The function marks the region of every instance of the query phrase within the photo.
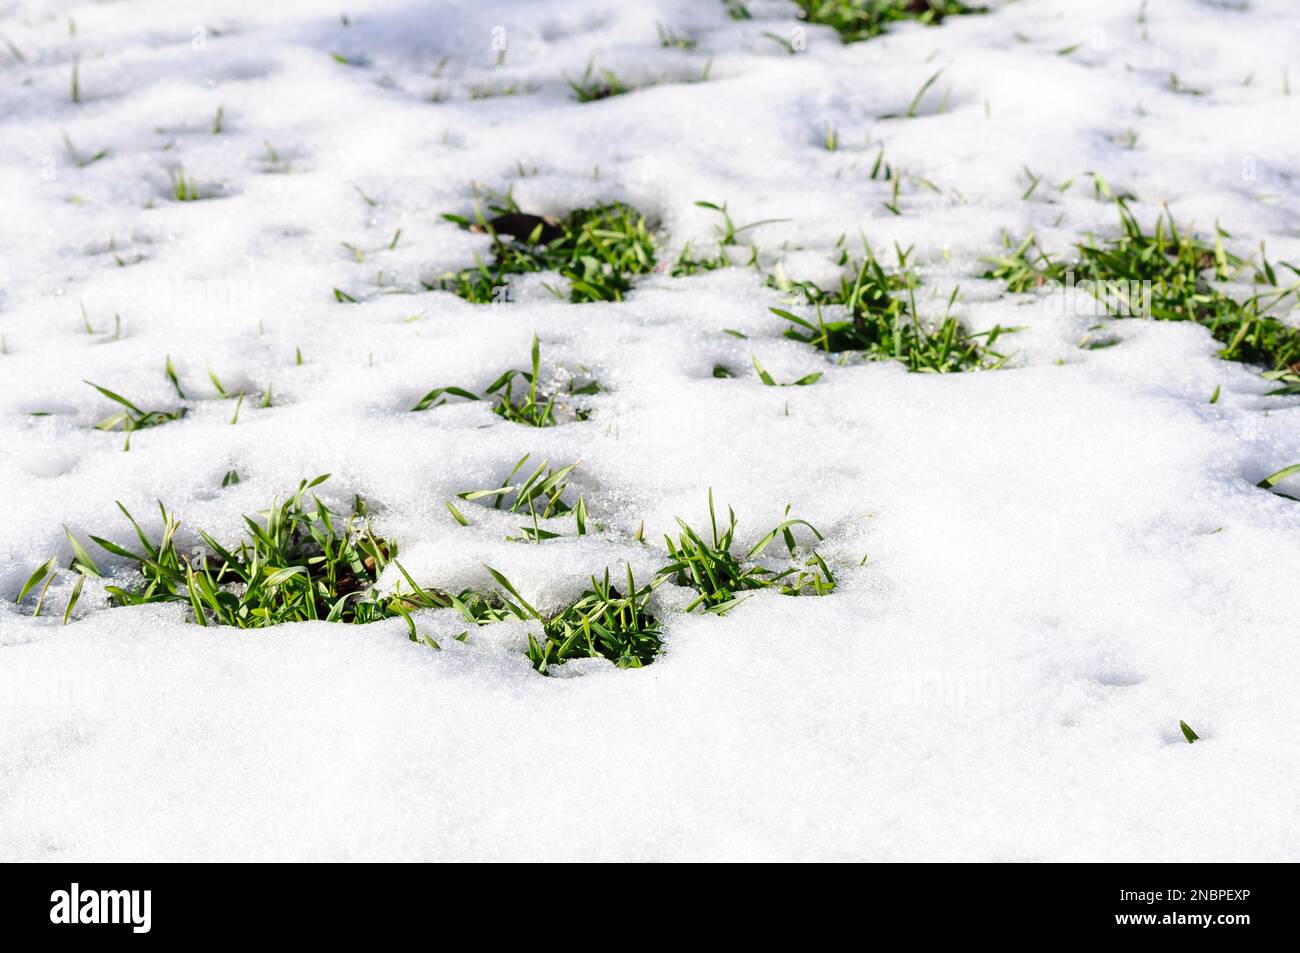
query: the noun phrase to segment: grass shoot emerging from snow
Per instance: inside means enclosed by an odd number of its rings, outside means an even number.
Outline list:
[[[183,167],[168,172],[170,182],[169,195],[173,200],[180,202],[200,201],[205,197],[195,180],[187,175]]]
[[[104,159],[109,155],[109,150],[105,148],[89,153],[84,153],[78,150],[68,135],[64,132],[63,139],[67,154],[75,166],[79,168],[84,168]]]
[[[589,61],[582,75],[577,79],[565,78],[577,103],[591,103],[634,92],[641,89],[668,83],[685,83],[708,82],[713,65],[710,58],[699,73],[687,76],[661,76],[656,79],[643,80],[635,84],[626,82],[613,71],[606,68],[596,70],[593,62]],[[660,24],[661,45],[686,50],[693,48],[695,42],[670,32],[666,33]]]
[[[632,90],[610,69],[602,69],[593,74],[594,64],[589,61],[581,77],[576,80],[567,80],[576,100],[581,103],[593,102],[627,93]]]
[[[855,261],[843,250],[839,263],[845,269],[839,288],[824,289],[810,282],[790,281],[778,275],[769,280],[782,291],[800,294],[816,311],[815,322],[778,307],[769,310],[790,324],[784,336],[812,345],[828,353],[859,351],[869,360],[898,360],[913,371],[938,373],[978,369],[995,369],[1004,366],[1009,357],[992,349],[998,337],[1012,329],[997,327],[988,332],[970,333],[950,312],[957,295],[954,289],[942,319],[936,323],[923,321],[916,312],[915,292],[921,281],[907,265],[908,253],[898,248],[899,269],[886,270],[867,247],[862,259]],[[845,316],[826,319],[825,312],[832,308]]]
[[[396,559],[397,543],[377,537],[367,520],[365,503],[357,498],[350,514],[342,519],[317,497],[306,492],[328,479],[328,474],[302,483],[291,497],[252,517],[245,517],[246,538],[229,548],[201,530],[202,550],[188,555],[176,544],[180,522],[160,504],[163,530],[155,542],[121,503],[139,543],[126,546],[95,536],[90,537],[102,550],[135,566],[135,580],[104,587],[114,606],[175,602],[189,605],[195,623],[248,629],[309,620],[362,624],[400,615],[407,623],[410,640],[441,648],[430,636],[420,636],[412,612],[425,609],[453,609],[469,624],[482,625],[511,618],[542,623],[541,640],[530,634],[528,655],[540,672],[575,657],[605,657],[620,667],[639,667],[652,661],[660,646],[659,630],[644,606],[652,587],[636,588],[629,567],[627,597],[610,583],[608,569],[602,582],[593,576],[591,588],[555,615],[546,618],[530,605],[504,575],[487,567],[505,593],[464,590],[456,594],[419,585]],[[64,614],[65,623],[72,614],[86,578],[105,575],[78,540],[69,532],[76,582]],[[516,507],[523,498],[534,513],[538,498],[553,510],[563,477],[572,467],[516,490]],[[38,615],[57,570],[55,558],[38,567],[17,595],[19,604],[45,580],[36,609]],[[380,593],[377,580],[390,563],[405,582],[389,593]]]
[[[730,249],[739,247],[738,236],[749,230],[763,225],[784,222],[788,219],[771,219],[756,221],[737,228],[728,211],[726,203],[720,205],[706,201],[696,201],[694,205],[717,212],[723,221],[714,227],[717,238],[716,252],[711,256],[697,257],[689,242],[682,250],[670,273],[674,277],[684,277],[728,267],[735,263]],[[748,265],[758,267],[758,252],[756,247],[751,245]]]
[[[521,539],[535,542],[560,537],[560,533],[541,527],[541,521],[568,515],[574,516],[578,535],[585,535],[587,530],[587,511],[585,501],[580,495],[572,505],[565,498],[570,476],[579,463],[574,463],[556,470],[549,469],[549,461],[544,460],[520,483],[511,483],[522,470],[531,456],[526,453],[514,467],[502,486],[495,488],[460,492],[458,498],[487,505],[490,501],[492,508],[514,514],[528,515],[531,525],[521,526]],[[448,502],[449,510],[460,525],[470,525],[461,511]]]
[[[470,231],[489,234],[492,244],[492,263],[476,256],[476,267],[445,275],[425,284],[425,288],[448,290],[473,303],[499,303],[509,300],[509,280],[514,275],[553,271],[568,281],[570,302],[620,301],[632,287],[632,277],[652,271],[655,263],[655,242],[646,218],[633,207],[617,203],[576,210],[562,219],[523,213],[509,193],[488,195],[487,217],[482,206],[476,205],[472,219],[450,213],[443,217]]]
[[[1000,257],[992,259],[986,277],[1002,280],[1011,292],[1030,292],[1051,282],[1060,285],[1070,281],[1090,291],[1111,316],[1138,316],[1167,321],[1192,321],[1207,328],[1221,346],[1221,359],[1263,365],[1282,378],[1300,369],[1300,331],[1288,325],[1272,312],[1291,295],[1300,299],[1300,281],[1284,287],[1266,257],[1258,267],[1226,251],[1222,240],[1231,236],[1217,228],[1212,242],[1201,239],[1189,230],[1180,232],[1168,210],[1158,216],[1153,231],[1145,231],[1123,198],[1116,200],[1121,222],[1120,234],[1107,238],[1090,237],[1076,246],[1077,262],[1049,256],[1031,234]],[[1221,288],[1222,283],[1242,280],[1243,275],[1254,285],[1268,288],[1255,294],[1234,296]],[[1284,266],[1300,277],[1294,265]]]
[[[113,605],[122,606],[167,602],[187,603],[198,625],[225,625],[247,629],[308,620],[365,623],[399,615],[406,617],[416,608],[455,608],[469,621],[491,621],[505,617],[499,601],[467,591],[454,595],[416,585],[396,561],[397,544],[376,537],[368,521],[364,502],[357,497],[350,515],[341,518],[308,490],[327,480],[328,475],[300,483],[296,493],[253,517],[245,517],[246,538],[228,548],[200,529],[204,549],[192,555],[178,549],[176,535],[181,523],[160,504],[163,532],[157,541],[152,540],[128,510],[118,503],[136,533],[138,544],[122,545],[97,536],[89,537],[100,548],[135,565],[137,580],[105,586]],[[411,587],[382,595],[377,588],[379,574],[392,562]],[[75,552],[72,568],[84,576],[102,576],[98,567],[69,533]],[[20,602],[35,585],[31,580],[19,595]]]
[[[547,427],[557,425],[557,410],[570,410],[575,420],[586,420],[590,411],[580,404],[570,405],[568,398],[593,394],[599,392],[599,384],[594,379],[582,384],[571,378],[557,390],[547,393],[540,389],[540,346],[538,338],[534,335],[531,351],[531,371],[512,369],[506,371],[485,389],[483,398],[464,388],[449,386],[434,387],[411,410],[416,412],[438,407],[454,396],[468,400],[493,399],[493,412],[509,421],[535,427]]]
[[[804,519],[786,518],[739,559],[732,552],[737,519],[731,510],[721,532],[710,489],[711,543],[679,519],[682,532],[676,541],[666,537],[669,560],[646,585],[638,585],[628,564],[625,586],[612,584],[609,569],[591,577],[591,586],[553,615],[540,613],[503,574],[486,565],[499,590],[450,592],[420,585],[397,560],[398,544],[373,532],[365,502],[356,496],[348,516],[341,516],[310,491],[327,480],[328,474],[301,481],[293,495],[244,520],[244,538],[229,546],[198,529],[199,547],[179,546],[180,521],[159,502],[162,532],[155,540],[120,502],[119,508],[134,530],[136,541],[124,545],[96,535],[88,537],[100,549],[131,567],[102,570],[79,540],[64,527],[73,555],[69,568],[76,578],[64,612],[65,624],[71,618],[87,578],[101,579],[112,606],[176,603],[186,605],[195,624],[251,629],[307,620],[362,624],[400,616],[405,620],[410,640],[441,648],[428,634],[420,635],[413,613],[418,610],[453,610],[467,623],[477,626],[510,619],[540,624],[540,634],[529,633],[526,653],[534,668],[543,674],[573,658],[603,657],[621,668],[639,668],[652,662],[662,648],[661,629],[646,605],[654,590],[669,581],[699,594],[686,608],[724,614],[757,590],[772,589],[787,595],[827,595],[836,588],[836,578],[815,548],[801,554],[793,533],[802,526],[821,542],[822,534]],[[543,460],[522,483],[510,484],[529,460],[525,454],[502,487],[461,493],[460,498],[531,517],[521,539],[537,542],[560,535],[540,528],[541,520],[572,514],[580,536],[586,532],[586,505],[581,496],[573,504],[563,498],[576,463],[554,471]],[[17,595],[17,604],[36,594],[35,614],[40,616],[50,587],[61,571],[52,557],[34,571]],[[757,561],[778,537],[785,543],[789,559]],[[390,564],[400,576],[395,588],[380,590],[380,577]],[[448,508],[463,526],[469,523],[449,501]]]
[[[1269,490],[1279,496],[1300,502],[1300,498],[1276,489],[1278,484],[1300,473],[1300,463],[1287,466],[1267,476],[1256,485],[1260,488]]]
[[[142,410],[138,405],[115,392],[89,381],[84,381],[103,396],[119,405],[122,409],[98,422],[95,428],[106,431],[121,431],[126,433],[125,450],[129,450],[132,432],[183,419],[191,408],[186,404],[171,410]],[[229,422],[233,425],[237,423],[246,398],[250,396],[246,390],[228,390],[210,367],[208,375],[218,398],[235,401],[235,407]],[[167,355],[164,366],[164,375],[180,400],[188,400],[172,359]],[[269,383],[257,398],[257,406],[264,409],[272,406],[273,398],[272,388]],[[82,309],[88,334],[94,332]],[[114,337],[121,335],[119,325]]]
[[[99,385],[85,381],[102,395],[120,406],[121,410],[101,420],[95,425],[97,429],[105,431],[123,431],[126,436],[124,449],[129,450],[131,435],[134,431],[160,426],[165,423],[182,419],[186,415],[188,408],[184,407],[174,410],[162,411],[158,410],[146,411],[124,397]]]
[[[671,579],[675,584],[695,589],[700,595],[685,608],[688,612],[698,607],[721,615],[747,598],[740,593],[772,588],[786,595],[826,595],[835,589],[836,580],[824,560],[814,551],[805,563],[777,570],[753,562],[779,535],[785,543],[791,560],[796,559],[797,545],[792,531],[797,527],[805,527],[820,541],[823,537],[815,527],[801,519],[786,519],[767,534],[740,559],[732,553],[736,524],[735,512],[729,507],[726,526],[720,532],[711,489],[709,503],[711,542],[707,541],[683,520],[677,519],[682,531],[675,543],[671,537],[664,537],[671,561],[660,570],[657,579]]]
[[[605,570],[603,580],[593,576],[590,588],[555,615],[545,618],[523,598],[505,576],[488,567],[490,573],[514,600],[505,599],[508,607],[521,617],[532,619],[542,624],[541,639],[529,633],[527,654],[535,670],[547,675],[550,668],[575,658],[605,657],[620,668],[639,668],[651,663],[663,645],[657,619],[647,611],[646,602],[659,581],[638,588],[629,564],[626,570],[626,588],[621,591],[611,584],[609,570]]]
[[[929,24],[937,24],[949,16],[986,12],[986,8],[970,6],[957,0],[796,0],[801,19],[811,23],[829,26],[836,30],[845,44],[871,39],[884,33],[891,23],[908,20]]]
[[[373,588],[379,572],[396,550],[374,536],[368,525],[359,525],[365,509],[358,499],[355,512],[341,522],[318,497],[305,498],[306,491],[326,480],[326,476],[302,482],[294,495],[263,512],[260,519],[245,517],[247,538],[229,549],[204,532],[199,533],[209,551],[191,558],[178,553],[174,538],[180,522],[162,509],[164,533],[156,545],[124,507],[123,511],[134,528],[140,545],[137,551],[97,537],[91,537],[103,549],[136,563],[144,582],[130,587],[110,586],[108,592],[117,606],[171,601],[188,602],[199,625],[212,623],[253,629],[286,622],[320,619],[348,622],[367,622],[388,615]]]

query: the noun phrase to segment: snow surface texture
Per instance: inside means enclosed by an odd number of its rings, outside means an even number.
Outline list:
[[[1162,201],[1207,232],[1218,219],[1238,252],[1300,262],[1300,89],[1298,14],[1289,0],[1152,0],[1140,24],[1138,0],[1030,0],[845,47],[827,27],[799,27],[792,4],[754,2],[747,22],[704,0],[529,2],[350,5],[226,2],[0,5],[0,79],[0,498],[0,857],[7,859],[611,859],[1298,860],[1300,649],[1292,629],[1300,558],[1300,507],[1253,484],[1300,457],[1297,409],[1248,367],[1220,361],[1209,333],[1193,325],[1117,322],[1118,347],[1079,349],[1090,323],[1061,297],[1013,296],[976,277],[1002,235],[1036,229],[1051,249],[1116,225],[1115,207],[1061,181],[1095,170],[1150,223]],[[325,497],[344,505],[360,492],[414,574],[447,586],[490,586],[484,562],[503,570],[536,605],[559,607],[606,565],[653,571],[675,516],[704,523],[707,487],[736,510],[745,547],[779,520],[787,503],[821,529],[841,587],[823,599],[760,594],[722,618],[664,610],[666,651],[643,671],[586,663],[543,679],[522,655],[526,626],[485,626],[460,644],[449,612],[418,615],[444,652],[409,643],[402,619],[365,626],[308,623],[250,632],[193,626],[183,606],[110,609],[98,584],[87,585],[71,625],[60,624],[72,576],[62,572],[41,619],[11,601],[38,563],[73,556],[62,531],[129,539],[116,499],[158,529],[157,497],[193,528],[234,537],[243,516],[326,471]],[[737,222],[788,218],[744,233],[795,277],[831,278],[837,237],[914,247],[931,315],[960,283],[958,313],[974,329],[1017,324],[1011,370],[935,377],[887,363],[838,367],[781,334],[780,296],[743,266],[688,279],[649,275],[624,303],[570,305],[525,280],[509,305],[470,305],[446,293],[375,295],[376,273],[395,286],[469,263],[486,242],[440,219],[472,208],[471,182],[512,189],[525,211],[553,214],[614,199],[632,203],[657,222],[661,260],[712,246],[716,216],[694,202],[726,202]],[[572,463],[602,534],[532,545],[502,541],[514,521],[456,525],[442,501],[501,480],[522,453]],[[483,387],[507,367],[523,367],[535,331],[548,367],[589,367],[606,386],[589,421],[532,431],[471,403],[407,412],[431,386]],[[177,404],[161,369],[169,354],[194,401],[186,419],[122,438],[92,428],[114,408],[82,382],[89,378],[147,407]],[[566,84],[592,61],[643,90],[579,105]],[[888,162],[939,187],[903,186],[898,217],[884,208],[891,186],[867,174],[881,145]],[[274,388],[271,408],[214,400],[207,367],[230,389]],[[214,198],[170,202],[168,173],[180,165]],[[748,369],[752,352],[779,381],[822,371],[814,387],[765,388]],[[915,119],[884,120],[941,68]],[[657,23],[698,40],[691,51],[660,46]],[[79,168],[64,149],[65,131],[82,155],[110,154]],[[75,56],[82,102],[68,101]],[[765,31],[807,46],[793,56]],[[1028,201],[1026,167],[1045,180]],[[1185,744],[1179,718],[1204,739]],[[647,547],[627,541],[644,520]],[[714,380],[717,362],[743,373]]]

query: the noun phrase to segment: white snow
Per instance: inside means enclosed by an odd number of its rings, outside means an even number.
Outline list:
[[[1250,368],[1220,361],[1203,328],[1132,320],[1115,325],[1122,344],[1093,352],[1075,346],[1094,319],[974,278],[1002,235],[1035,229],[1054,250],[1117,219],[1081,176],[1096,171],[1149,222],[1166,201],[1180,222],[1228,229],[1234,250],[1300,263],[1299,14],[1286,0],[1152,0],[1140,24],[1138,0],[1030,0],[853,45],[793,19],[793,4],[753,2],[748,22],[705,0],[360,4],[276,2],[11,3],[0,9],[0,77],[0,729],[0,857],[7,860],[404,859],[1298,860],[1300,649],[1292,631],[1300,560],[1300,507],[1253,484],[1300,457],[1299,411]],[[328,498],[367,497],[410,570],[445,586],[487,586],[490,562],[540,605],[558,607],[605,565],[652,573],[675,517],[705,521],[707,489],[735,508],[746,545],[793,509],[820,528],[842,585],[823,600],[760,594],[721,619],[664,610],[666,652],[643,671],[585,663],[548,680],[530,670],[524,625],[485,626],[462,645],[444,612],[418,618],[445,651],[412,645],[401,619],[362,627],[310,623],[246,632],[187,625],[182,606],[115,609],[89,584],[70,625],[60,624],[72,577],[63,572],[41,619],[11,601],[30,572],[51,555],[72,558],[62,530],[128,539],[117,499],[157,530],[156,501],[219,537],[302,479],[329,472]],[[373,295],[378,270],[398,286],[469,262],[482,243],[439,218],[471,207],[471,182],[506,187],[533,213],[627,200],[658,221],[663,261],[689,241],[708,250],[717,216],[693,203],[726,202],[737,223],[786,218],[744,233],[796,277],[827,277],[837,237],[915,248],[932,314],[960,283],[959,313],[973,328],[1018,324],[1012,370],[932,377],[887,364],[836,366],[780,334],[779,296],[743,266],[693,278],[648,277],[625,303],[568,305],[540,291],[503,306],[473,306],[444,293]],[[502,479],[525,451],[577,469],[600,535],[530,545],[503,541],[508,522],[454,523],[442,501]],[[406,412],[433,385],[482,388],[507,367],[525,365],[535,331],[547,366],[589,366],[606,386],[589,421],[533,431],[470,404]],[[117,390],[148,409],[177,404],[162,369],[169,354],[194,401],[185,420],[123,438],[92,429],[113,408],[82,379]],[[574,103],[567,85],[591,61],[646,89],[591,104]],[[940,187],[905,186],[894,217],[889,184],[867,176],[881,144],[887,161]],[[232,389],[274,387],[273,408],[211,400],[208,366]],[[169,202],[167,173],[180,165],[217,199]],[[823,371],[814,387],[764,388],[747,369],[753,352],[779,381]],[[895,121],[924,80],[943,67],[917,118]],[[657,23],[699,40],[690,52],[659,46]],[[62,145],[65,131],[83,156],[108,148],[109,157],[78,169]],[[801,28],[807,49],[792,56],[768,36]],[[514,84],[532,93],[471,100],[470,88]],[[732,381],[710,376],[718,361],[746,372]],[[68,102],[75,55],[83,102]],[[1045,180],[1027,202],[1027,168]],[[373,250],[358,264],[341,241]],[[1170,73],[1203,96],[1172,92]],[[643,521],[648,547],[627,541]],[[1180,718],[1204,740],[1184,743]],[[364,300],[337,304],[335,286]]]

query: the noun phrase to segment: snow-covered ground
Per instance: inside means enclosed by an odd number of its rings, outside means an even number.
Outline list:
[[[1149,222],[1165,201],[1180,222],[1227,229],[1232,249],[1300,263],[1300,16],[1291,0],[1028,0],[847,46],[828,28],[800,25],[789,2],[750,2],[748,21],[707,0],[332,3],[140,2],[0,2],[0,9],[0,794],[0,859],[609,859],[1300,860],[1299,646],[1300,506],[1253,485],[1300,456],[1299,410],[1249,367],[1218,360],[1210,334],[1190,324],[1119,322],[1117,347],[1079,349],[1092,319],[1059,297],[1012,296],[977,276],[1002,236],[1035,229],[1053,249],[1117,221],[1083,174],[1095,171]],[[664,609],[666,651],[642,671],[587,664],[543,679],[522,653],[528,627],[502,622],[457,641],[451,612],[419,615],[444,651],[410,643],[402,619],[364,626],[306,623],[249,631],[191,625],[182,605],[111,609],[94,579],[63,626],[72,573],[62,572],[39,619],[11,600],[38,564],[73,557],[63,529],[125,541],[131,530],[113,503],[152,515],[159,497],[193,529],[234,536],[243,517],[321,472],[331,501],[364,495],[410,571],[447,587],[491,586],[484,562],[503,570],[535,604],[558,608],[605,566],[654,571],[675,516],[706,522],[707,488],[736,511],[746,547],[792,509],[819,527],[841,586],[825,599],[760,594],[721,618]],[[508,305],[471,305],[446,293],[374,294],[471,261],[487,244],[440,218],[472,207],[472,182],[512,190],[526,211],[558,213],[620,199],[656,220],[662,262],[688,242],[709,249],[718,217],[695,201],[725,202],[737,223],[783,218],[744,233],[793,277],[830,277],[838,236],[914,247],[930,313],[960,284],[957,313],[974,329],[1016,324],[1011,369],[937,377],[885,363],[836,366],[781,334],[780,295],[743,266],[691,278],[648,276],[624,303],[572,305],[525,281]],[[501,480],[524,452],[570,464],[603,533],[531,545],[502,540],[512,521],[457,525],[442,501]],[[534,431],[466,402],[415,415],[407,409],[436,384],[479,388],[525,359],[535,332],[548,366],[589,367],[604,384],[590,420]],[[92,427],[113,409],[87,378],[150,408],[175,406],[166,357],[193,399],[186,419],[123,438]],[[567,84],[590,62],[646,89],[579,105]],[[229,390],[273,388],[273,407],[216,400],[209,367]],[[890,184],[868,175],[881,147],[888,163],[909,173],[893,215]],[[170,202],[169,173],[181,166],[212,199]],[[768,388],[749,372],[751,353],[780,381],[822,371],[814,387]],[[895,119],[927,78],[943,68],[913,119]],[[691,50],[661,46],[659,25],[697,41]],[[1204,740],[1184,743],[1180,718]],[[717,362],[744,372],[715,380]]]

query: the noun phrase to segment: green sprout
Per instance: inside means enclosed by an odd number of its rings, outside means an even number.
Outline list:
[[[555,271],[569,282],[569,299],[574,302],[621,301],[632,287],[632,277],[652,271],[655,263],[655,243],[645,216],[621,202],[573,211],[564,220],[523,213],[508,192],[506,195],[489,194],[487,218],[482,207],[477,205],[472,218],[447,213],[443,217],[467,230],[490,235],[493,261],[489,263],[477,256],[474,268],[444,274],[434,280],[421,282],[427,290],[448,290],[473,303],[498,303],[508,299],[509,280],[514,275]]]

